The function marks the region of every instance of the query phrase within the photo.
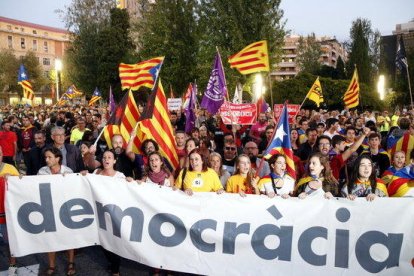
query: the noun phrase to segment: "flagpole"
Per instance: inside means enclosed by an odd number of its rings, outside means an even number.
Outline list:
[[[268,75],[269,86],[269,90],[271,97],[271,110],[273,110],[273,106],[274,104],[273,99],[272,84],[270,73],[270,69]]]
[[[406,70],[407,72],[407,78],[409,89],[410,97],[411,105],[411,109],[413,106],[413,99],[411,87],[410,78],[408,66],[408,60],[407,62]]]
[[[236,142],[236,134],[237,130],[235,131],[233,131],[234,125],[233,115],[232,114],[229,105],[227,105],[228,111],[230,115],[231,127],[233,129],[231,129],[233,136],[234,141]],[[221,55],[220,57],[220,61],[222,69],[223,67],[223,72],[225,84],[226,90],[227,88],[226,78],[225,76],[225,72],[222,64],[221,57]],[[226,93],[227,102],[230,103],[228,90],[227,89]],[[219,55],[220,55],[220,54],[218,46],[216,46],[216,50]]]

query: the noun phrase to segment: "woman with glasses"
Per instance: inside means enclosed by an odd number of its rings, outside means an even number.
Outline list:
[[[208,160],[206,156],[197,147],[190,152],[189,157],[189,167],[181,170],[175,182],[175,187],[183,190],[186,194],[191,195],[195,192],[215,192],[219,194],[223,193],[224,191],[219,178],[216,172],[212,169],[208,167]]]

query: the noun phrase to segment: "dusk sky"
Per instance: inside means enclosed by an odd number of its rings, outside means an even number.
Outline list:
[[[349,39],[349,32],[352,21],[359,17],[366,18],[371,21],[373,30],[378,29],[382,35],[391,35],[397,23],[406,23],[414,18],[414,0],[408,0],[337,0],[325,1],[319,0],[282,0],[281,8],[284,10],[284,19],[287,19],[287,28],[296,34],[305,35],[315,32],[316,36],[334,36],[341,41]],[[54,27],[64,28],[64,24],[54,11],[57,9],[62,9],[71,3],[71,0],[0,0],[0,15],[6,17]]]

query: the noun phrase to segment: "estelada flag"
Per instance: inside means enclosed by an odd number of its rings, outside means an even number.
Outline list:
[[[296,174],[295,165],[293,159],[293,151],[291,145],[289,124],[288,121],[288,110],[285,102],[276,130],[274,132],[272,139],[266,150],[264,151],[263,155],[265,159],[269,159],[276,154],[282,154],[286,156],[286,171],[291,177],[296,178]]]
[[[264,41],[255,42],[247,46],[239,52],[229,57],[228,61],[231,68],[235,68],[242,74],[248,74],[265,71],[268,72],[269,70],[269,58],[267,44],[267,40],[262,40]]]
[[[126,89],[137,90],[143,86],[152,89],[157,78],[163,62],[165,57],[157,57],[135,64],[129,64],[121,63],[119,66],[119,75],[121,82],[122,90]]]

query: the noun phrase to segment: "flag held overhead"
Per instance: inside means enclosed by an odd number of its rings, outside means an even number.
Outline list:
[[[345,106],[348,108],[353,108],[359,105],[359,95],[360,89],[359,85],[357,69],[355,68],[353,75],[353,76],[347,90],[344,95],[344,98],[343,98]]]
[[[119,75],[121,82],[122,90],[126,89],[137,90],[143,86],[152,89],[157,78],[163,62],[165,57],[157,57],[135,64],[129,64],[121,63],[119,66]]]
[[[220,55],[217,51],[215,60],[205,92],[201,103],[201,107],[207,109],[208,112],[212,114],[216,114],[223,103],[227,94],[227,87],[223,67]]]
[[[276,129],[274,133],[271,141],[267,148],[264,152],[263,155],[265,159],[269,159],[276,154],[282,154],[286,156],[286,171],[291,177],[296,178],[296,174],[295,165],[293,159],[293,151],[291,145],[289,124],[288,121],[288,111],[287,104],[285,103]]]
[[[269,57],[268,53],[267,40],[262,40],[264,41],[255,42],[247,46],[239,52],[232,56],[228,60],[231,68],[235,68],[242,74],[249,74],[259,72],[269,72],[270,69],[269,64]]]

